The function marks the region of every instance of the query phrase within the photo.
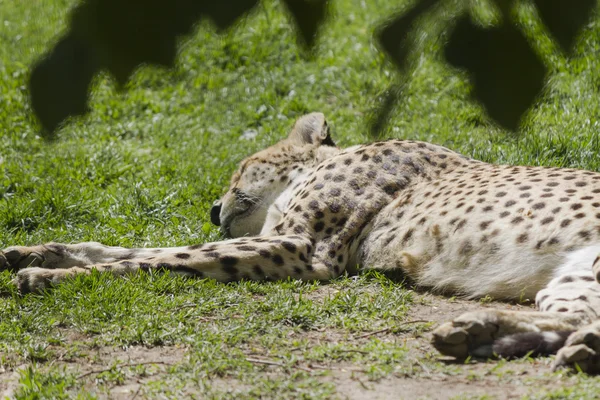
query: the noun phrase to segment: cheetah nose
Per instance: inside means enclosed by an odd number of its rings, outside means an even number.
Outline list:
[[[220,218],[220,214],[222,206],[221,202],[217,200],[213,204],[210,213],[211,222],[216,226],[220,226],[221,223]]]

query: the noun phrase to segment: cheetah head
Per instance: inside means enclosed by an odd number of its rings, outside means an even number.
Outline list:
[[[254,236],[260,234],[269,212],[282,214],[277,201],[284,193],[291,196],[291,189],[308,176],[314,167],[323,160],[330,157],[338,151],[329,134],[329,128],[322,113],[311,113],[300,118],[296,121],[288,137],[268,148],[258,152],[242,161],[238,169],[232,176],[229,189],[223,197],[214,203],[211,212],[211,220],[215,225],[220,226],[223,233],[229,237]]]

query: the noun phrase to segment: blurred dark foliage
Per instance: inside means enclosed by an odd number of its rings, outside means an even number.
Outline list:
[[[457,19],[445,49],[445,58],[452,66],[466,70],[471,77],[474,88],[472,95],[478,102],[484,106],[489,116],[503,128],[513,131],[517,129],[523,115],[532,104],[543,88],[546,71],[545,67],[511,18],[514,0],[491,0],[502,13],[502,23],[498,26],[486,28],[477,26],[472,22],[467,10]],[[565,0],[533,0],[539,15],[553,37],[565,53],[570,54],[578,32],[589,21],[596,6],[596,0],[578,0],[570,2]],[[410,32],[419,28],[414,26],[416,21],[440,2],[439,0],[421,0],[411,9],[391,20],[379,32],[378,38],[382,47],[402,72],[409,68],[408,55],[416,46]],[[371,124],[371,133],[378,136],[400,94],[395,87],[388,91]]]
[[[561,0],[533,0],[543,21],[565,53],[571,53],[577,34],[582,27],[588,22],[596,4],[596,0],[577,0],[572,2]]]
[[[52,133],[68,116],[83,115],[87,110],[88,91],[93,78],[100,70],[108,70],[120,85],[124,84],[137,66],[144,63],[173,66],[177,52],[177,39],[191,33],[193,26],[203,18],[210,18],[220,31],[229,28],[241,17],[257,6],[259,0],[172,0],[168,2],[157,0],[85,0],[71,14],[70,30],[43,59],[36,64],[31,74],[30,85],[32,106],[46,133]],[[517,129],[521,117],[542,89],[545,72],[544,67],[518,29],[511,21],[509,11],[513,0],[493,0],[504,14],[502,25],[486,29],[474,25],[468,16],[464,15],[458,19],[444,54],[451,65],[466,69],[473,78],[474,96],[486,109],[490,117],[506,129]],[[541,18],[564,52],[570,52],[578,32],[590,18],[597,0],[534,0]],[[382,26],[376,33],[382,48],[403,73],[411,68],[408,55],[417,47],[410,33],[419,28],[417,21],[438,4],[441,0],[421,0],[410,9]],[[328,0],[282,0],[288,9],[297,28],[299,42],[307,49],[311,49],[320,26],[326,22]],[[403,84],[389,88],[371,126],[374,133],[384,130],[387,118],[401,94]]]
[[[84,114],[87,110],[87,94],[94,75],[104,68],[113,75],[120,86],[124,84],[137,66],[144,63],[154,64],[168,67],[173,66],[177,52],[177,39],[190,33],[195,25],[203,18],[210,18],[220,31],[229,28],[242,16],[257,6],[259,0],[231,0],[225,1],[173,0],[169,1],[151,0],[86,0],[76,7],[71,16],[70,30],[59,42],[33,69],[30,84],[32,106],[46,133],[52,133],[67,117]],[[325,20],[327,0],[283,0],[297,24],[300,42],[308,48],[312,47],[318,28]]]
[[[459,19],[445,49],[445,57],[451,65],[470,71],[474,88],[472,95],[485,106],[489,115],[505,128],[516,131],[522,115],[529,107],[543,88],[545,71],[544,65],[530,47],[526,39],[514,25],[506,24],[486,29],[473,24],[468,16]]]
[[[408,36],[411,30],[414,29],[415,20],[421,16],[439,2],[439,0],[422,0],[414,7],[390,22],[384,25],[376,34],[379,41],[383,49],[391,58],[398,67],[402,70],[406,67],[407,57],[410,51],[411,43],[409,43]]]
[[[48,55],[36,65],[31,74],[29,83],[32,107],[44,129],[44,134],[52,133],[57,126],[68,116],[81,115],[87,111],[88,91],[90,84],[95,74],[100,70],[100,66],[95,55],[91,52],[88,44],[71,35],[67,35],[59,41]]]

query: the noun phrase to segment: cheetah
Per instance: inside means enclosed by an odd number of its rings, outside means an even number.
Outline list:
[[[0,268],[15,271],[19,292],[40,292],[75,274],[89,274],[93,269],[119,275],[143,271],[168,271],[187,276],[214,279],[218,281],[298,279],[327,281],[345,272],[355,273],[358,268],[400,271],[417,286],[436,292],[473,298],[488,296],[501,300],[535,299],[537,311],[526,312],[487,310],[469,312],[434,329],[431,344],[443,354],[462,359],[471,356],[483,357],[557,353],[554,367],[575,366],[591,373],[600,373],[600,191],[600,173],[573,169],[494,165],[471,159],[438,145],[410,140],[390,140],[340,149],[334,144],[323,113],[314,113],[298,118],[286,139],[243,160],[233,176],[227,193],[211,207],[210,219],[229,239],[217,242],[173,248],[136,248],[109,247],[95,242],[8,247],[0,255]]]

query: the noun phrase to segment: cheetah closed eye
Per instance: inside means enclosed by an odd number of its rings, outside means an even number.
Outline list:
[[[11,247],[0,253],[0,268],[17,271],[15,280],[21,292],[40,291],[68,277],[95,269],[119,275],[144,270],[167,270],[183,275],[213,278],[219,281],[281,279],[288,277],[310,280],[328,280],[358,266],[380,270],[400,269],[418,285],[438,291],[474,298],[488,296],[498,299],[536,298],[537,312],[483,311],[467,313],[435,329],[432,344],[442,353],[456,357],[558,353],[555,366],[578,366],[590,372],[600,372],[600,283],[600,173],[570,169],[490,165],[463,156],[440,146],[416,141],[393,140],[340,149],[333,143],[323,114],[313,113],[299,119],[286,139],[245,159],[232,178],[228,192],[212,207],[211,220],[233,239],[178,248],[132,249],[106,246],[93,242],[67,245],[54,243],[29,247]]]

